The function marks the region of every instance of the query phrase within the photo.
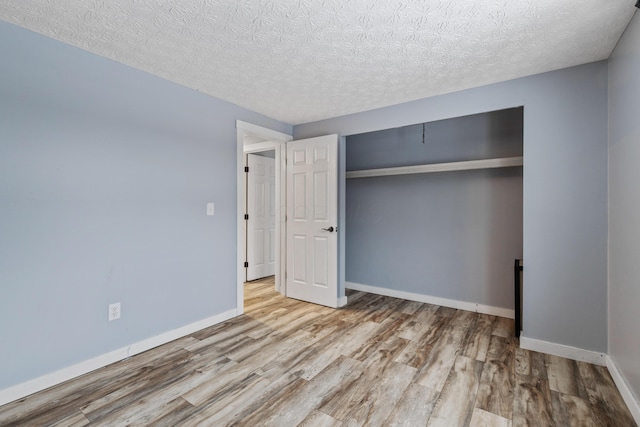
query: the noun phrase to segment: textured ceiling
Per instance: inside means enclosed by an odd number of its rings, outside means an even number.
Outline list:
[[[356,112],[608,58],[634,12],[633,0],[218,0],[0,0],[0,19],[7,21],[288,123],[297,124]]]

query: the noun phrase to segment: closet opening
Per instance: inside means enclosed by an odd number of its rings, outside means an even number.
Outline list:
[[[345,262],[346,288],[387,295],[505,317],[515,318],[513,261],[523,257],[523,106],[467,116],[348,136],[346,140]]]

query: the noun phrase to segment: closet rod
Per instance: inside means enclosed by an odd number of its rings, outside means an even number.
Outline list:
[[[346,172],[346,178],[364,178],[369,177],[414,174],[454,171],[456,171],[510,167],[523,166],[523,157],[507,157],[505,158],[498,158],[479,160],[453,162],[408,166],[350,171]]]

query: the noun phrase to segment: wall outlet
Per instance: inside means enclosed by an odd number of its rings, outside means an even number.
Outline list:
[[[207,216],[213,216],[215,212],[214,205],[214,203],[210,203],[212,202],[208,203],[207,204]]]
[[[108,320],[110,321],[115,320],[120,318],[121,314],[121,304],[122,303],[118,302],[117,303],[109,304]]]

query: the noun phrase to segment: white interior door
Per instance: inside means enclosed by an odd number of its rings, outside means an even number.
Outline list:
[[[248,154],[248,164],[249,170],[247,178],[247,212],[248,216],[247,223],[247,280],[254,280],[275,274],[276,264],[275,240],[276,236],[275,169],[275,159],[255,154]]]
[[[337,252],[338,248],[337,217],[337,135],[329,135],[315,138],[294,141],[287,143],[287,264],[286,296],[331,307],[338,307],[337,284]]]

